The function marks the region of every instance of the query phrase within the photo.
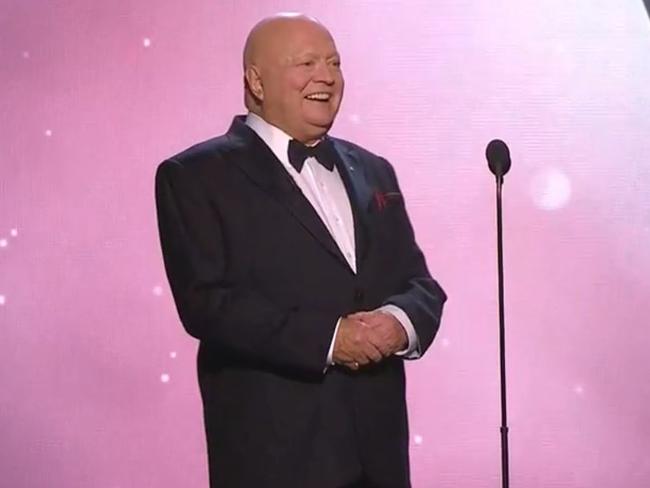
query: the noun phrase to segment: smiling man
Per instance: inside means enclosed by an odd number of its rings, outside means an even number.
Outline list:
[[[329,130],[339,109],[342,98],[344,84],[340,64],[340,58],[333,40],[328,31],[318,23],[299,16],[281,16],[261,21],[250,33],[244,51],[244,70],[247,89],[246,96],[246,107],[270,124],[281,129],[294,138],[306,144],[314,144]]]
[[[160,236],[167,273],[181,321],[189,334],[199,339],[198,370],[207,438],[211,487],[276,488],[409,487],[408,436],[403,360],[420,358],[435,339],[446,295],[429,273],[411,227],[393,169],[387,161],[351,143],[327,135],[339,109],[344,86],[339,53],[329,32],[315,18],[286,14],[264,19],[251,30],[244,51],[244,82],[247,116],[237,116],[225,135],[200,143],[161,163],[155,180]]]

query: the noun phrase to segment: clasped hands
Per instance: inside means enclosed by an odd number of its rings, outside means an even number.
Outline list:
[[[399,321],[389,312],[379,311],[372,311],[358,312],[342,318],[336,335],[332,358],[335,364],[343,365],[353,370],[357,370],[362,366],[372,363],[376,363],[406,348],[408,344],[408,336]]]

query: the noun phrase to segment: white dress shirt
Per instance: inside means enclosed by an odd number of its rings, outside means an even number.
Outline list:
[[[336,167],[331,172],[312,157],[307,158],[300,173],[289,163],[288,148],[291,137],[280,129],[270,124],[256,114],[248,113],[246,123],[269,147],[317,213],[341,251],[352,271],[356,274],[356,254],[353,216],[349,199],[345,187]],[[400,308],[394,305],[388,304],[377,309],[391,314],[398,320],[407,333],[408,345],[406,349],[395,354],[411,359],[417,358],[421,355],[418,338],[412,323],[407,314]],[[341,318],[339,317],[330,346],[326,363],[331,365],[335,340]]]

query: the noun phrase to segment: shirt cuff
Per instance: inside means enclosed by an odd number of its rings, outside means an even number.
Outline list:
[[[338,318],[334,331],[333,335],[328,352],[326,366],[324,369],[324,373],[329,367],[334,365],[333,354],[335,342],[337,334],[341,321],[342,318]]]
[[[405,330],[408,338],[408,344],[406,349],[396,352],[395,355],[403,357],[406,359],[418,359],[421,355],[420,346],[418,337],[414,327],[409,317],[401,308],[391,304],[387,304],[378,308],[377,311],[380,311],[388,313],[394,316]]]

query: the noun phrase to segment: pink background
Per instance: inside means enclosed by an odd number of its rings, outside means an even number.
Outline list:
[[[638,488],[650,486],[650,356],[650,24],[641,1],[611,0],[262,1],[172,0],[0,0],[0,486],[10,488],[207,487],[206,455],[194,361],[196,344],[180,327],[162,268],[154,211],[153,174],[159,161],[195,142],[220,134],[243,108],[240,51],[247,31],[259,17],[281,10],[300,10],[317,16],[332,30],[341,52],[348,88],[333,134],[357,142],[389,158],[397,168],[416,230],[430,267],[450,295],[441,331],[425,359],[408,365],[413,487],[499,487],[499,427],[494,188],[483,154],[485,144],[496,136],[510,142],[514,164],[505,185],[506,279],[512,487]]]

